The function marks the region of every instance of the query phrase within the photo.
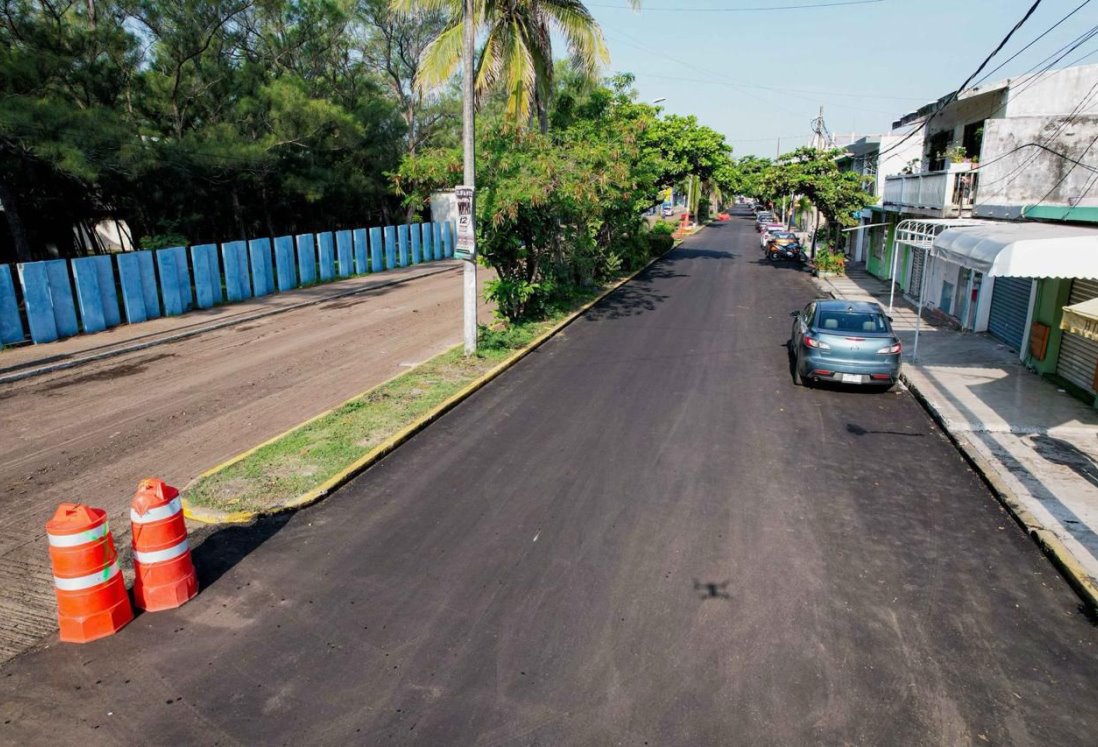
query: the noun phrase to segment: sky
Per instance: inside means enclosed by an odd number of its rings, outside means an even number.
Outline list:
[[[660,104],[669,113],[693,115],[728,138],[736,156],[752,154],[773,157],[779,145],[784,152],[809,143],[812,120],[823,105],[826,125],[833,134],[886,133],[894,120],[957,89],[1031,7],[1035,0],[642,0],[640,12],[629,9],[627,0],[592,0],[586,4],[602,27],[611,55],[610,72],[633,72],[641,100],[667,99]],[[1045,0],[984,71],[991,71],[1082,4],[1081,9],[988,78],[989,82],[1021,74],[1091,29],[1098,30],[1098,0]],[[1057,65],[1098,63],[1098,36],[1085,42]],[[818,7],[775,9],[794,5]]]

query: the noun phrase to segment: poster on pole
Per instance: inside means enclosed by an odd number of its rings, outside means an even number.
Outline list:
[[[474,192],[473,187],[465,186],[457,186],[455,190],[457,212],[455,254],[458,259],[475,260]]]

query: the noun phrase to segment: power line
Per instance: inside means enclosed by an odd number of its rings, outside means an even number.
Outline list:
[[[1023,16],[1010,30],[994,49],[960,87],[943,100],[939,102],[935,109],[927,118],[922,126],[914,129],[897,143],[885,150],[878,153],[877,157],[879,162],[880,157],[897,149],[914,136],[918,132],[929,127],[930,122],[937,116],[946,105],[955,101],[960,93],[964,91],[966,87],[986,66],[990,61],[1005,45],[1009,40],[1034,13],[1043,0],[1036,0]]]
[[[1093,0],[1085,0],[1058,21],[1032,40],[1013,55],[983,76],[975,85],[978,85],[986,80],[993,74],[1004,67],[1023,53],[1066,21]]]
[[[1039,206],[1061,186],[1075,169],[1076,164],[1073,164],[1061,177],[1052,188],[1051,187],[1040,200],[1031,207],[1035,208]],[[1095,136],[1088,145],[1086,149],[1080,154],[1080,158],[1085,157],[1098,141],[1098,135]],[[1027,208],[1023,208],[1022,213],[1024,219]],[[1093,183],[1093,179],[1088,181],[1088,189],[1090,184]],[[1065,216],[1068,214],[1065,210]],[[1068,210],[1071,209],[1069,204]]]
[[[886,1],[884,0],[841,0],[837,1],[814,4],[802,4],[779,6],[765,6],[730,8],[694,8],[644,7],[642,12],[706,13],[729,13],[762,12],[810,9],[876,4]],[[633,10],[629,6],[615,5],[599,3],[587,3],[587,6],[620,10]]]

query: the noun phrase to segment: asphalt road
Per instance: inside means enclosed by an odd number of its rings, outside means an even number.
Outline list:
[[[97,743],[518,744],[1086,744],[1098,733],[1098,632],[1069,590],[908,394],[793,388],[787,369],[788,312],[814,295],[804,274],[764,265],[747,220],[704,231],[328,501],[294,516],[216,535],[196,551],[206,588],[197,599],[175,612],[146,614],[112,639],[81,647],[59,645],[17,658],[0,669],[0,741]]]

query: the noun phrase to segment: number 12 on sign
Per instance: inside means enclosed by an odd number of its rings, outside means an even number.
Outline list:
[[[467,186],[457,186],[455,190],[457,213],[455,253],[457,258],[471,261],[475,259],[474,189]]]

